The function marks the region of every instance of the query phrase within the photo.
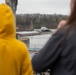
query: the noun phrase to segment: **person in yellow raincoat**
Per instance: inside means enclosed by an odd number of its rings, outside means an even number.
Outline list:
[[[15,34],[16,36],[15,23],[16,25],[14,15],[11,9],[8,5],[4,4],[0,4],[0,75],[33,75],[33,73],[31,63],[30,57],[28,51],[28,50],[25,44],[17,40],[16,40],[15,36],[16,38]]]

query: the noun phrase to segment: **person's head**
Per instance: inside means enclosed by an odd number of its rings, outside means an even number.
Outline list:
[[[71,0],[71,13],[68,19],[68,20],[67,24],[71,24],[75,22],[76,22],[76,0]]]
[[[0,4],[0,38],[14,38],[15,36],[15,32],[16,34],[15,29],[15,18],[13,13],[11,9],[8,5],[4,4]]]
[[[65,26],[67,22],[66,20],[61,20],[58,25],[57,29],[59,29]]]

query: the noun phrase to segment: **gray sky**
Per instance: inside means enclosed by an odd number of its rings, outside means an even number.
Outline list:
[[[5,0],[0,0],[0,3],[5,3]]]
[[[62,14],[69,14],[70,2],[70,0],[18,0],[18,3],[17,14],[22,14],[26,13],[24,14],[29,13],[35,13],[48,14],[55,14],[53,13]],[[4,2],[4,0],[0,0],[0,4],[2,2]]]

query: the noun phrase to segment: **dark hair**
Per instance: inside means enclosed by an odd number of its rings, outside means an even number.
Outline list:
[[[70,25],[76,22],[76,0],[74,2],[74,6],[72,11],[69,17],[68,18],[67,25]]]

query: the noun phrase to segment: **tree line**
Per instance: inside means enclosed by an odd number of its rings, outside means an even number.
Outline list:
[[[18,27],[21,28],[25,28],[26,29],[32,26],[33,26],[34,29],[38,29],[42,27],[43,26],[48,27],[46,28],[51,28],[52,29],[57,28],[57,26],[59,22],[59,21],[63,20],[67,18],[67,15],[62,15],[58,14],[60,15],[54,14],[49,14],[51,15],[43,14],[17,14],[16,17],[16,22]]]

